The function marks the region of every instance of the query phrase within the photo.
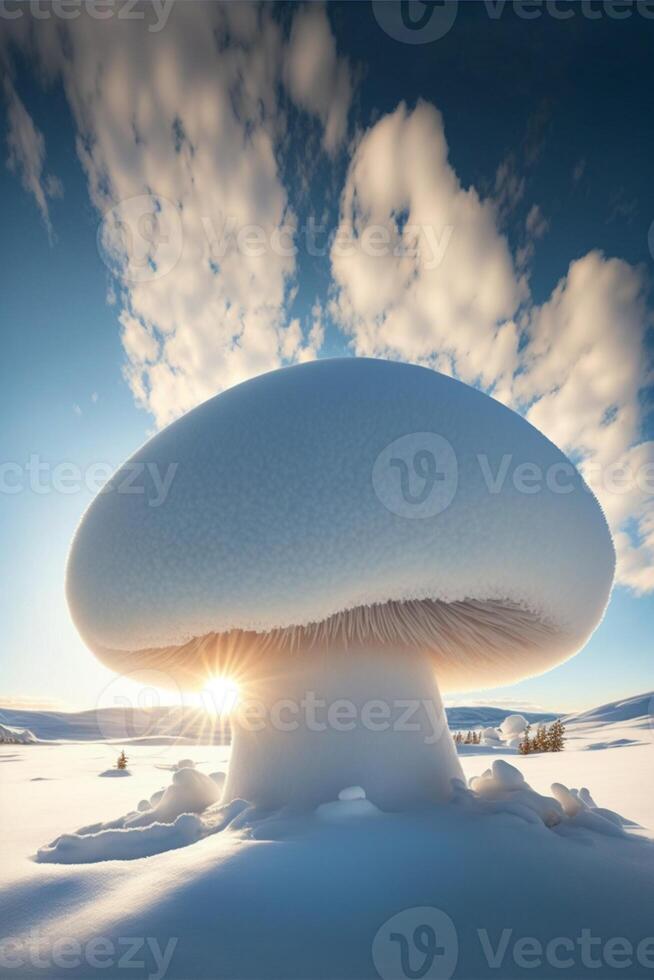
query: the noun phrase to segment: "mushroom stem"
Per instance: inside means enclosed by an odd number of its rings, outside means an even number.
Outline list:
[[[243,682],[241,703],[232,720],[233,743],[223,802],[240,797],[262,807],[307,809],[336,798],[344,786],[362,786],[368,798],[383,810],[398,811],[450,798],[453,778],[464,778],[449,730],[433,668],[426,655],[410,650],[312,650],[278,657],[264,678]]]

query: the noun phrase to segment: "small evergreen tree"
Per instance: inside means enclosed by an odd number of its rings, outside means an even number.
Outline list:
[[[556,752],[562,751],[564,748],[565,736],[565,727],[561,720],[557,719],[550,727],[548,731],[548,747],[547,751]]]
[[[473,743],[472,742],[472,733],[469,729],[464,740],[464,744],[468,745]]]
[[[118,758],[117,763],[117,768],[120,770],[124,770],[127,768],[128,760],[124,750],[122,750]]]
[[[535,735],[532,741],[532,751],[537,752],[543,752],[548,751],[548,736],[546,728],[543,724],[539,724]]]
[[[523,737],[519,744],[519,750],[520,754],[526,755],[531,753],[532,749],[532,741],[530,737],[531,728],[528,724],[523,734]]]

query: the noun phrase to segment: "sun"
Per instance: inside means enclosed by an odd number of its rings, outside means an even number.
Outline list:
[[[215,676],[208,680],[201,692],[201,698],[206,711],[217,716],[230,714],[234,709],[237,703],[239,694],[239,685],[230,678],[223,676]]]

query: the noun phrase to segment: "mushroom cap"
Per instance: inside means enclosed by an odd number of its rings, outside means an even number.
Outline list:
[[[278,370],[244,382],[203,403],[153,437],[119,469],[89,507],[76,532],[67,566],[67,594],[72,616],[85,642],[105,663],[119,671],[158,667],[182,685],[202,686],[205,677],[235,663],[318,647],[421,647],[433,658],[441,686],[449,691],[499,685],[547,670],[578,651],[602,617],[614,575],[614,551],[606,520],[595,497],[562,452],[518,414],[472,387],[423,367],[367,358],[325,359]]]

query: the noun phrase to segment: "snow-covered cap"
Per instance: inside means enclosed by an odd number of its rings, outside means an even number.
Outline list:
[[[243,383],[205,402],[152,438],[118,471],[89,507],[74,537],[67,569],[67,594],[73,618],[85,642],[106,664],[119,671],[156,667],[171,674],[178,683],[201,686],[207,676],[277,652],[360,647],[421,648],[432,657],[442,688],[458,690],[505,684],[546,670],[577,652],[599,622],[608,599],[614,573],[614,550],[604,515],[594,496],[564,454],[524,419],[495,400],[451,378],[417,366],[364,358],[321,360],[275,371]]]

